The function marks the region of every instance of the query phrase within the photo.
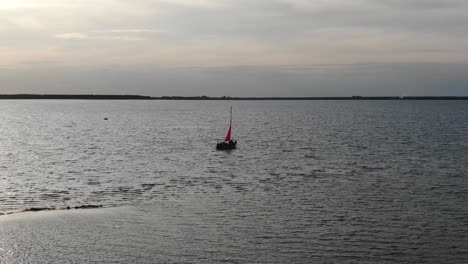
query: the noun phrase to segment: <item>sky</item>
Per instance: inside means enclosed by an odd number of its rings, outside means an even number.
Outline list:
[[[422,95],[468,95],[468,1],[464,0],[97,0],[0,0],[0,93],[135,94],[158,96],[174,95],[245,96],[309,96],[394,95],[399,96]]]

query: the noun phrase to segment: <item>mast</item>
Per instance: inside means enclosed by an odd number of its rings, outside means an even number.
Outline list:
[[[232,126],[232,105],[230,108],[230,126]]]

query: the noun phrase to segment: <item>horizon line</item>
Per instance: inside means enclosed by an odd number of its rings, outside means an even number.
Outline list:
[[[244,97],[240,96],[208,96],[204,95],[200,96],[152,96],[123,94],[119,95],[113,94],[0,94],[0,99],[43,99],[92,100],[468,100],[468,96],[360,96],[356,95],[352,96],[274,96],[248,96]]]

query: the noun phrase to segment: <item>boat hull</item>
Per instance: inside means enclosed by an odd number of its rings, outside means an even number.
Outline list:
[[[228,142],[223,142],[217,143],[216,148],[218,150],[226,150],[235,149],[237,144],[237,141],[230,141]]]

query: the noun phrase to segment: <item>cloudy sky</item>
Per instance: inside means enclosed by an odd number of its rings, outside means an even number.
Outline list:
[[[301,96],[402,95],[468,95],[468,1],[464,0],[82,0],[0,0],[0,93],[102,93],[160,95]]]

